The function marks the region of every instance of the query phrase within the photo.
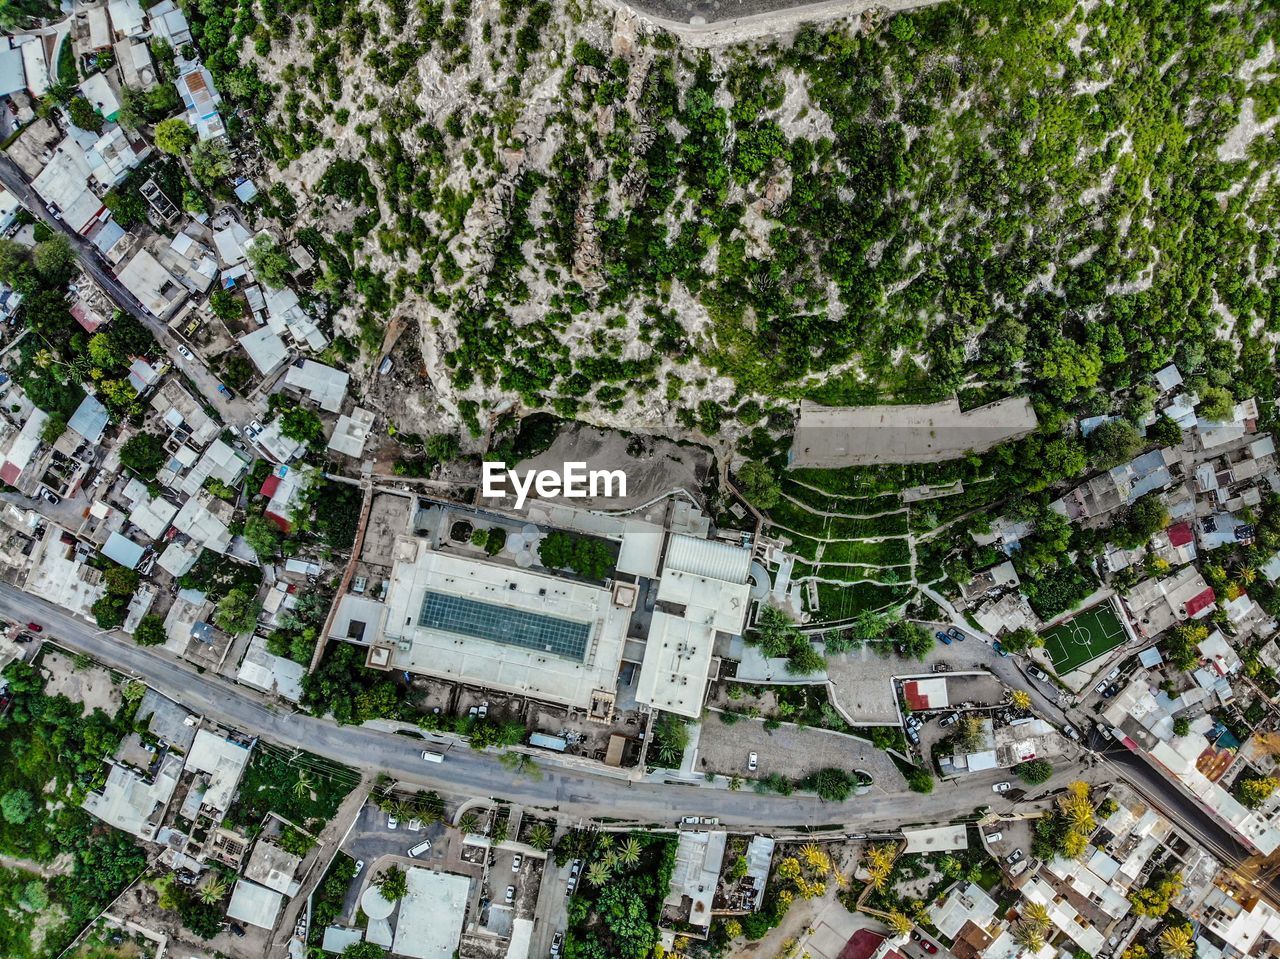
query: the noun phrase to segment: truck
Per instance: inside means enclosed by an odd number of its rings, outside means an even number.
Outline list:
[[[424,750],[421,755],[422,760],[431,763],[442,763],[444,760],[444,754],[437,752],[428,750]]]

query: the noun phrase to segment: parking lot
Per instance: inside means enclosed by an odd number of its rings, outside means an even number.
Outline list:
[[[766,730],[762,721],[743,719],[731,725],[721,722],[717,714],[711,712],[703,722],[698,749],[697,770],[750,779],[762,778],[777,773],[792,779],[802,778],[822,768],[859,769],[871,775],[878,786],[890,790],[905,789],[905,781],[887,755],[867,742],[849,735],[808,727],[803,728],[785,724],[776,729]],[[748,769],[749,753],[757,752],[759,766],[754,773]]]
[[[923,662],[893,654],[882,656],[868,646],[843,654],[828,656],[827,675],[832,687],[832,696],[843,714],[855,725],[897,724],[898,716],[892,679],[896,676],[934,676],[933,667],[938,664],[946,665],[951,674],[972,670],[983,670],[994,655],[989,646],[972,636],[967,641],[946,645],[936,644]],[[953,681],[960,677],[948,677]]]

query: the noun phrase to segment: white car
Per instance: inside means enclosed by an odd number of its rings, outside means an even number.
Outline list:
[[[246,429],[251,438],[256,438],[263,430],[263,426],[258,421],[254,420],[249,423]]]
[[[352,878],[358,877],[363,871],[366,863],[362,860],[357,860],[355,863]]]
[[[522,854],[517,854],[513,857],[512,866],[512,873],[519,873],[523,860]]]
[[[190,361],[195,361],[195,357],[189,349],[183,345],[177,345],[177,351],[181,357]]]
[[[514,885],[509,885],[506,890],[505,899],[506,904],[510,904],[514,901],[516,888]]]
[[[758,764],[758,756],[756,752],[753,751],[749,753],[748,767],[749,771],[754,772],[757,770]]]
[[[391,830],[397,829],[399,825],[398,819],[394,816],[388,814],[387,821],[387,828]]]
[[[992,791],[996,793],[1004,793],[1010,790],[1013,787],[1009,781],[1004,781],[993,784]]]

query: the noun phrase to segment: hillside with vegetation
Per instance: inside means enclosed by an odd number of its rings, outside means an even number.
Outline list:
[[[1148,372],[1173,359],[1202,384],[1244,395],[1273,396],[1275,161],[1275,12],[1252,4],[1134,0],[1111,4],[969,0],[887,18],[811,27],[772,43],[696,50],[632,17],[582,3],[445,0],[360,4],[290,0],[258,19],[254,6],[201,3],[195,29],[221,87],[241,110],[230,126],[243,145],[256,144],[271,182],[261,206],[317,257],[310,295],[331,305],[341,352],[375,363],[393,319],[407,331],[400,346],[424,388],[388,398],[411,427],[461,420],[473,429],[504,399],[594,421],[743,434],[781,401],[874,402],[931,399],[959,391],[966,403],[1026,390],[1059,414],[1149,406]]]

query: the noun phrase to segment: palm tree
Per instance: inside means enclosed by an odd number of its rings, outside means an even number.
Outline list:
[[[299,769],[297,779],[294,785],[293,790],[295,797],[301,798],[307,795],[311,792],[313,784],[309,774],[305,769]]]
[[[1189,926],[1170,926],[1161,933],[1157,941],[1161,954],[1167,959],[1193,959],[1195,952],[1195,945],[1191,935]]]
[[[544,852],[550,848],[553,842],[553,833],[551,827],[543,823],[538,823],[529,831],[528,841],[529,845],[538,850]]]
[[[603,862],[594,862],[588,868],[586,874],[587,881],[594,887],[599,888],[603,886],[609,879],[611,875],[609,867]]]
[[[612,834],[606,833],[601,833],[596,840],[596,848],[599,853],[606,853],[614,848],[615,842],[615,838]]]
[[[473,834],[477,832],[478,824],[478,819],[474,813],[467,813],[459,819],[458,826],[459,830],[465,834]]]
[[[610,873],[616,870],[620,857],[616,850],[610,850],[603,855],[600,861]]]
[[[1016,922],[1011,931],[1012,938],[1018,945],[1031,952],[1038,952],[1045,946],[1044,931],[1035,924],[1025,921]]]
[[[211,875],[200,888],[199,893],[201,902],[207,905],[213,905],[221,901],[227,893],[227,882],[219,876]]]
[[[626,867],[634,867],[639,861],[641,856],[642,848],[638,840],[634,837],[629,837],[626,842],[622,846],[618,856],[619,861]]]
[[[1247,586],[1253,584],[1256,579],[1256,569],[1248,565],[1243,565],[1238,572],[1240,582]]]
[[[1021,690],[1013,690],[1011,699],[1013,706],[1020,710],[1025,710],[1030,708],[1031,704],[1031,698],[1028,692]]]
[[[913,924],[910,918],[901,912],[895,910],[889,914],[886,921],[892,930],[899,936],[906,936],[910,934],[913,928]]]
[[[1025,903],[1021,910],[1021,919],[1039,928],[1043,931],[1047,931],[1051,922],[1049,914],[1044,904],[1029,901]]]

